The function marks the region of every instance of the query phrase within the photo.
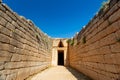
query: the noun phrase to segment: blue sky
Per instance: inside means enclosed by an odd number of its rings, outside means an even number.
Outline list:
[[[99,9],[103,1],[107,1],[105,0],[3,0],[3,2],[9,6],[12,10],[25,17],[28,19],[32,20],[36,26],[40,28],[42,31],[46,33],[50,36],[54,38],[69,38],[73,37],[76,33],[77,32],[79,32],[84,25],[86,25],[95,14]]]

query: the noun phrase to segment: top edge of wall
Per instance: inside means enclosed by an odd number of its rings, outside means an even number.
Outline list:
[[[27,19],[23,16],[22,16],[15,12],[6,4],[1,1],[3,0],[0,0],[1,7],[2,9],[1,10],[5,13],[7,12],[5,11],[10,12],[14,17],[15,15],[14,21],[20,20],[18,21],[25,23],[26,23],[30,26],[35,26],[33,27],[35,31],[36,33],[37,31],[37,33],[48,37],[51,38],[50,36],[49,36],[38,27],[36,26],[32,20],[28,19]]]
[[[109,4],[108,4],[108,7],[106,8],[104,7],[100,9],[97,14],[89,22],[81,31],[78,33],[77,38],[79,37],[79,39],[82,37],[81,35],[83,34],[83,33],[91,24],[94,24],[97,23],[100,19],[102,19],[105,15],[117,2],[119,2],[120,0],[110,0]],[[108,17],[104,18],[105,21]],[[97,20],[96,20],[97,19]],[[95,20],[96,20],[96,21]]]

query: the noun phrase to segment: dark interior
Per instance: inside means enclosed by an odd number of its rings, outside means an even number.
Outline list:
[[[58,51],[58,65],[64,65],[64,51]]]

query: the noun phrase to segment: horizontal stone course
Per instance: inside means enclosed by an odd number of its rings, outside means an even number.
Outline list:
[[[32,22],[28,20],[23,17],[21,17],[16,13],[11,10],[8,6],[2,3],[1,4],[1,0],[0,1],[0,80],[23,80],[32,75],[50,66],[51,59],[52,39],[50,38],[46,35],[40,30],[36,28],[36,27]],[[39,36],[39,39],[36,37]]]
[[[74,37],[74,41],[75,40],[79,43],[77,43],[73,46],[69,45],[69,58],[70,66],[78,70],[78,71],[82,72],[90,77],[95,80],[119,80],[120,78],[120,53],[120,42],[119,44],[120,34],[120,15],[119,17],[120,12],[119,5],[120,1],[116,2],[118,0],[111,0],[110,7],[107,12],[104,12],[107,14],[101,13],[93,18],[89,24],[80,32],[79,33],[77,37]],[[82,36],[86,36],[86,43],[82,43],[81,40],[82,40]],[[102,17],[100,14],[104,14]],[[100,18],[99,19],[99,20],[96,19]]]

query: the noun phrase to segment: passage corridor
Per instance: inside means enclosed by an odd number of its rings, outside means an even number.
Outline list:
[[[55,67],[52,67],[48,69],[47,69],[44,71],[35,75],[32,77],[26,80],[92,80],[90,79],[84,75],[80,73],[75,70],[74,70],[71,68],[67,68],[63,66],[59,66]]]

